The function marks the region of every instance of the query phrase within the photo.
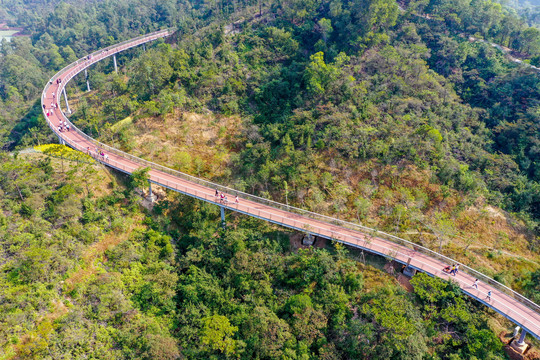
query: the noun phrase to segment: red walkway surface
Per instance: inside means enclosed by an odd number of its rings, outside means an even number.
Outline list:
[[[73,148],[87,153],[107,165],[124,172],[131,173],[138,168],[150,166],[150,181],[182,193],[252,216],[284,226],[313,234],[388,257],[434,276],[445,279],[450,278],[458,283],[462,290],[468,295],[480,301],[519,325],[540,340],[540,307],[499,283],[463,265],[456,277],[446,274],[441,270],[447,265],[456,262],[430,250],[380,232],[348,223],[307,212],[229,189],[145,161],[97,142],[81,132],[71,124],[71,131],[58,132],[60,121],[69,121],[58,107],[47,118],[49,125],[62,141]],[[50,110],[52,104],[56,104],[66,83],[77,74],[97,61],[129,48],[170,35],[170,31],[162,31],[128,41],[95,53],[67,67],[54,76],[44,90],[42,98],[45,114]],[[214,195],[217,188],[226,192],[229,200],[227,205],[220,204]],[[472,288],[475,278],[480,278],[479,289]],[[492,290],[492,298],[488,302],[486,298],[488,290]],[[233,202],[236,194],[240,195],[239,203]],[[107,155],[107,160],[99,155],[103,150]],[[60,78],[61,84],[55,81]]]

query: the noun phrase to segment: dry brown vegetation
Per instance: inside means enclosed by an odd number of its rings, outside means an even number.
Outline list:
[[[160,119],[150,118],[140,119],[123,131],[128,134],[130,144],[133,148],[132,153],[143,158],[165,165],[180,171],[198,175],[223,176],[227,171],[231,154],[230,149],[238,146],[238,135],[241,130],[242,124],[241,119],[236,116],[215,116],[176,111]]]

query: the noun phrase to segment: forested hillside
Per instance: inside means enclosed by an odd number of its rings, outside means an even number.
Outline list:
[[[476,304],[464,299],[459,288],[450,283],[420,275],[414,279],[415,293],[408,294],[392,278],[348,255],[344,248],[290,251],[289,235],[250,218],[234,217],[226,231],[220,230],[217,208],[174,194],[155,207],[152,214],[141,211],[129,179],[123,183],[86,159],[71,160],[73,151],[53,149],[52,155],[64,154],[62,159],[36,154],[23,155],[13,158],[4,154],[0,163],[1,209],[0,218],[2,302],[0,306],[0,355],[5,359],[107,358],[114,359],[241,358],[245,359],[384,358],[421,359],[431,353],[431,358],[448,357],[504,358],[501,343],[487,326],[487,318]]]
[[[234,23],[211,24],[193,33],[188,30],[169,44],[161,44],[129,62],[121,75],[115,75],[107,64],[90,77],[96,91],[79,99],[73,119],[86,131],[125,150],[184,171],[228,183],[238,189],[389,231],[450,255],[520,289],[530,271],[537,270],[539,200],[538,163],[538,73],[506,60],[502,53],[487,44],[467,41],[460,29],[439,19],[429,19],[412,12],[413,3],[404,14],[392,2],[374,18],[356,19],[352,8],[323,3],[293,10],[274,4],[265,10],[245,9]],[[499,24],[514,15],[501,10],[498,20]],[[476,8],[463,9],[464,22]],[[486,36],[497,34],[494,27],[484,29]],[[374,24],[370,29],[361,28],[365,22]],[[514,214],[502,213],[494,205]],[[469,27],[475,34],[482,29]],[[353,40],[347,33],[359,34]]]
[[[167,26],[178,29],[172,38],[119,55],[120,72],[116,75],[109,61],[90,68],[91,93],[81,77],[68,87],[73,122],[94,137],[136,155],[264,197],[384,230],[454,257],[540,302],[540,73],[508,60],[502,52],[486,43],[468,41],[470,36],[508,46],[529,63],[540,65],[540,33],[510,9],[490,1],[414,1],[396,4],[391,0],[227,2],[164,1],[34,2],[4,0],[0,7],[29,35],[0,44],[0,141],[5,152],[0,154],[0,246],[1,265],[0,358],[254,359],[387,359],[505,359],[497,332],[510,325],[462,295],[455,284],[417,275],[407,293],[391,276],[380,271],[385,261],[329,244],[324,248],[296,249],[287,231],[241,216],[229,215],[227,229],[220,229],[218,208],[175,194],[166,192],[150,212],[140,207],[136,181],[111,172],[61,147],[40,146],[44,154],[18,154],[18,150],[55,141],[42,118],[38,96],[49,76],[87,52]]]

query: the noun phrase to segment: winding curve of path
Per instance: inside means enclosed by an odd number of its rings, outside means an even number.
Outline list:
[[[445,266],[457,262],[442,255],[407,241],[379,231],[310,212],[244,193],[169,169],[123,152],[96,141],[86,135],[71,124],[59,107],[51,112],[52,104],[59,103],[58,99],[67,83],[76,75],[96,62],[122,51],[172,34],[171,30],[164,30],[132,39],[96,52],[64,68],[53,77],[44,89],[42,96],[43,111],[50,127],[59,138],[60,142],[90,155],[110,167],[129,174],[140,168],[150,167],[149,176],[151,182],[225,208],[255,217],[293,229],[336,241],[393,259],[432,276],[448,279],[449,275],[442,271]],[[462,264],[459,273],[451,278],[458,283],[463,292],[488,306],[520,326],[526,331],[540,340],[540,306],[492,279]],[[221,204],[215,196],[216,189],[225,192],[231,200],[228,204]],[[71,131],[59,131],[60,121],[70,123]],[[480,281],[478,289],[471,286],[477,277]],[[237,193],[241,199],[236,204],[233,199]],[[492,292],[491,299],[487,299],[488,290]],[[107,155],[106,159],[99,155],[102,151]]]

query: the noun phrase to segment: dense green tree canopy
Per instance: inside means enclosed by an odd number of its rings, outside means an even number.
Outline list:
[[[243,190],[344,219],[377,220],[374,225],[467,257],[473,252],[444,246],[462,235],[457,215],[484,200],[518,214],[528,225],[523,231],[529,249],[537,249],[540,213],[539,128],[540,77],[531,68],[508,61],[498,48],[473,39],[485,39],[511,48],[537,66],[540,48],[537,29],[529,27],[509,8],[488,0],[438,0],[405,2],[403,10],[391,0],[311,0],[214,2],[168,1],[38,2],[4,0],[0,8],[30,35],[0,44],[0,139],[3,149],[19,149],[51,140],[39,103],[41,88],[52,74],[87,52],[170,25],[178,29],[174,37],[119,55],[120,73],[114,74],[111,62],[96,64],[89,73],[94,91],[82,97],[83,81],[76,78],[67,91],[78,96],[72,121],[90,134],[123,149],[137,151],[134,129],[148,127],[188,113],[212,114],[216,123],[229,116],[243,123],[235,133],[220,128],[219,156],[231,155],[219,180]],[[412,292],[405,291],[393,278],[366,264],[365,253],[350,253],[340,245],[296,249],[289,233],[253,219],[230,217],[227,229],[220,228],[218,208],[171,192],[150,211],[140,209],[133,188],[147,186],[147,168],[128,179],[106,173],[94,164],[67,156],[68,150],[59,145],[45,155],[0,153],[0,286],[0,357],[36,358],[187,359],[317,359],[378,358],[407,359],[503,359],[502,344],[491,331],[482,308],[463,297],[456,285],[420,274],[412,278]],[[497,279],[519,286],[530,298],[538,298],[538,269],[532,260],[523,271],[515,258],[497,266]],[[199,175],[214,176],[203,159],[186,151],[169,156],[178,169]],[[169,143],[156,146],[151,155],[168,162],[170,143],[185,141],[189,128],[167,132]],[[492,245],[509,241],[503,232]],[[368,261],[380,267],[382,260],[368,257]],[[481,258],[494,257],[502,252],[491,251]]]

